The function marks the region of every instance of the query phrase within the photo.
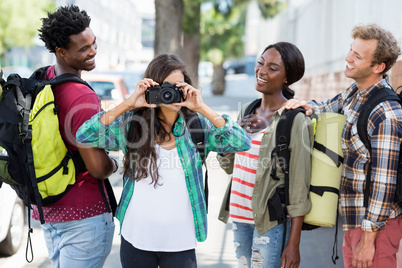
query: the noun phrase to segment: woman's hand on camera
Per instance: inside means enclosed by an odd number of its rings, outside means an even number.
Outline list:
[[[183,98],[185,101],[180,103],[176,103],[173,105],[177,106],[181,106],[180,107],[184,106],[194,111],[199,112],[203,107],[205,105],[202,99],[201,92],[201,91],[184,82],[180,82],[182,83],[177,83],[176,86],[181,88],[183,93]]]
[[[154,108],[157,106],[154,104],[150,104],[146,102],[145,96],[145,92],[149,87],[153,86],[158,85],[158,83],[149,78],[145,78],[140,81],[137,84],[134,92],[126,101],[131,108],[138,108],[143,107]]]
[[[145,92],[149,87],[154,85],[158,85],[154,80],[145,78],[137,83],[136,88],[133,94],[127,99],[112,109],[102,114],[99,120],[103,125],[108,126],[114,122],[119,116],[128,111],[132,109],[143,107],[147,107],[152,108],[156,107],[156,104],[147,104],[145,97]]]
[[[226,124],[226,120],[222,116],[218,114],[209,107],[203,102],[200,90],[196,89],[190,85],[186,83],[182,82],[183,83],[177,83],[176,86],[181,88],[183,92],[183,96],[185,100],[184,102],[172,104],[178,107],[186,107],[189,109],[201,114],[211,122],[217,128],[221,128]]]

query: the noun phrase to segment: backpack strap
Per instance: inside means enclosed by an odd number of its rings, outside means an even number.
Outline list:
[[[55,86],[66,82],[74,82],[83,84],[90,88],[90,89],[94,91],[92,87],[85,81],[78,76],[74,74],[70,73],[66,73],[58,76],[57,76],[51,80],[47,79],[43,81],[50,81],[51,86]],[[41,80],[43,80],[43,77],[49,78],[47,76],[47,69],[51,66],[44,66],[34,71],[34,72],[30,77],[30,79]]]
[[[365,146],[369,151],[371,156],[371,145],[368,138],[367,128],[368,124],[368,120],[371,113],[374,108],[379,104],[385,101],[393,100],[401,103],[401,99],[399,95],[391,88],[385,87],[375,92],[375,94],[371,94],[368,99],[363,105],[359,114],[357,124],[357,131],[359,136],[361,140]],[[366,185],[364,191],[364,205],[367,209],[368,205],[368,198],[370,194],[371,182],[371,160],[368,164],[369,166],[366,178]]]
[[[113,216],[115,216],[115,214],[117,207],[117,203],[111,184],[109,178],[104,179],[106,180],[97,180],[98,182],[99,189],[105,204],[107,211],[107,212],[112,213]],[[110,206],[109,204],[110,202]]]
[[[367,128],[369,116],[374,108],[379,104],[385,101],[393,100],[402,103],[400,98],[391,88],[383,88],[374,94],[372,94],[364,104],[361,109],[358,119],[357,124],[357,130],[360,138],[366,147],[371,151],[371,146],[368,140]]]
[[[276,158],[281,159],[281,168],[285,175],[285,206],[289,205],[289,193],[288,195],[289,187],[289,171],[290,153],[289,149],[291,128],[295,117],[299,112],[306,112],[303,108],[300,107],[295,109],[289,110],[284,110],[281,116],[277,125],[276,132],[276,146],[273,150],[271,154],[271,158],[273,161],[271,176],[274,180],[279,180],[276,173],[277,173]]]
[[[46,74],[47,70],[50,66],[45,66],[40,68],[39,68],[35,70],[29,78],[30,79],[39,80],[43,80],[43,78]]]
[[[344,158],[335,152],[330,149],[326,147],[322,144],[316,141],[314,141],[314,148],[328,156],[334,163],[338,168],[343,162]]]
[[[94,91],[92,87],[85,81],[78,76],[74,74],[68,73],[67,73],[57,76],[51,80],[50,81],[51,86],[56,86],[63,83],[70,82],[80,83],[85,85]]]
[[[208,213],[209,186],[208,185],[208,174],[206,162],[205,145],[205,133],[201,123],[201,121],[197,113],[189,115],[185,114],[184,118],[187,126],[191,136],[193,142],[196,148],[200,155],[202,162],[206,169],[205,174],[204,192],[206,201],[206,208]]]
[[[201,157],[203,165],[205,163],[206,158],[205,153],[205,134],[200,120],[198,114],[194,113],[196,114],[184,116],[184,118],[189,131],[193,142]]]
[[[251,114],[255,111],[255,109],[261,105],[262,99],[263,98],[258,98],[260,99],[257,99],[250,103],[247,107],[244,112],[243,117]]]
[[[1,68],[0,71],[0,86],[4,86],[2,85],[6,82],[5,81],[3,77],[3,72]]]
[[[283,252],[285,244],[287,229],[287,210],[286,208],[289,204],[289,173],[290,151],[289,149],[291,128],[295,117],[299,112],[306,112],[302,107],[290,110],[284,110],[280,118],[276,128],[276,145],[271,154],[272,166],[271,177],[275,180],[280,180],[277,176],[277,166],[276,159],[280,159],[280,166],[282,170],[285,175],[285,183],[284,190],[282,195],[284,199],[280,202],[284,201],[285,205],[284,212],[284,222],[282,222],[282,219],[278,220],[278,224],[283,223],[284,224],[283,239],[282,243],[281,252]]]

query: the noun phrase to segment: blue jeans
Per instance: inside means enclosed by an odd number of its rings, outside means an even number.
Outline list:
[[[125,240],[123,236],[121,236],[120,257],[121,263],[123,268],[188,268],[196,268],[197,266],[195,251],[195,249],[177,252],[160,252],[146,251],[135,248],[132,244]]]
[[[46,223],[42,225],[43,232],[48,250],[50,260],[53,267],[58,268],[90,268],[102,267],[111,250],[115,226],[111,212],[80,220],[54,223]]]
[[[264,234],[260,235],[259,236],[254,224],[250,224],[237,222],[233,222],[234,245],[235,247],[236,257],[238,261],[238,267],[271,268],[281,267],[281,253],[283,237],[284,224],[277,225]],[[287,226],[286,243],[288,242],[290,233],[290,218],[287,221]]]

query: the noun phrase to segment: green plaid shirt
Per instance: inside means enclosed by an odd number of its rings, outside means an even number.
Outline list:
[[[178,152],[185,175],[187,188],[192,208],[197,241],[201,242],[206,240],[207,235],[207,221],[206,202],[204,194],[204,188],[202,162],[199,154],[191,139],[189,132],[182,117],[179,117],[174,127],[175,140]],[[125,136],[127,132],[130,120],[133,120],[133,112],[128,112],[117,118],[110,126],[105,126],[100,123],[99,119],[102,113],[96,115],[82,125],[78,131],[76,137],[77,141],[86,145],[113,150],[121,149],[125,155],[128,151]],[[211,151],[220,152],[234,152],[245,151],[249,149],[251,145],[251,140],[245,131],[236,123],[230,119],[227,115],[223,115],[226,121],[225,127],[220,128],[216,128],[211,122],[201,115],[199,116],[205,135],[205,156]],[[116,214],[117,219],[122,223],[129,203],[133,194],[135,182],[130,178],[125,177],[123,191],[119,205]]]

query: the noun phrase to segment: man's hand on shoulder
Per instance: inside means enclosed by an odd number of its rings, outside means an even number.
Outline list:
[[[290,99],[285,103],[284,107],[289,110],[290,109],[295,109],[299,107],[301,107],[305,109],[306,111],[306,115],[309,116],[314,113],[314,108],[304,100],[294,99]]]

